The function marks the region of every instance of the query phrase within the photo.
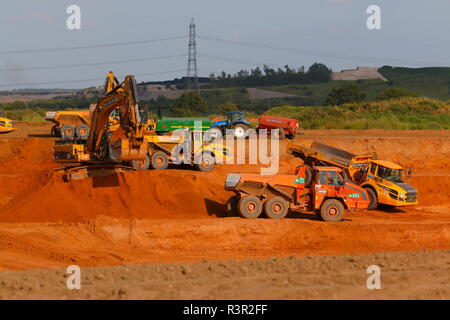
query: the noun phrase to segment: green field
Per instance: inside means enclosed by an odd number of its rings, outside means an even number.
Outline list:
[[[290,117],[298,119],[302,128],[307,129],[394,129],[407,129],[411,130],[426,129],[430,130],[445,129],[450,129],[450,102],[445,102],[428,98],[403,98],[393,100],[352,104],[348,104],[341,106],[286,106],[274,108],[268,111],[268,114],[278,116]]]
[[[437,99],[446,100],[450,99],[450,67],[410,68],[406,68],[385,66],[377,70],[390,81],[386,82],[381,80],[358,80],[357,82],[365,94],[368,101],[374,100],[378,94],[392,87],[402,88],[413,92],[420,96],[424,96]],[[309,84],[295,84],[280,86],[275,86],[260,88],[263,89],[294,94],[306,102],[301,105],[323,105],[331,89],[335,87],[339,87],[347,81],[332,81],[332,82]]]

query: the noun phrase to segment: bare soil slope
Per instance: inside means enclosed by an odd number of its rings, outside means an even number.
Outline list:
[[[429,249],[450,249],[450,134],[445,131],[422,131],[406,132],[374,130],[362,131],[310,131],[296,141],[302,143],[317,140],[358,153],[377,153],[379,157],[413,167],[415,174],[409,182],[419,190],[420,206],[414,207],[349,213],[343,222],[335,224],[325,223],[308,214],[291,214],[288,219],[277,221],[259,219],[251,221],[225,215],[224,204],[231,194],[223,189],[224,179],[229,172],[258,172],[258,165],[220,165],[211,173],[202,173],[189,170],[146,171],[125,173],[113,176],[66,183],[48,174],[50,170],[58,165],[52,162],[51,155],[52,138],[45,137],[48,127],[42,124],[27,135],[27,126],[17,130],[26,136],[11,138],[3,134],[0,138],[0,270],[61,267],[74,263],[84,266],[194,261],[205,259],[217,260],[293,256],[350,254],[386,251],[413,251]],[[282,153],[280,172],[289,172],[298,161]]]
[[[421,251],[423,252],[380,253],[361,255],[351,255],[320,257],[296,257],[235,261],[204,261],[193,263],[159,264],[147,265],[85,268],[81,268],[81,290],[68,290],[66,286],[67,278],[66,269],[42,270],[32,270],[0,273],[0,299],[450,299],[450,251]],[[371,265],[378,265],[381,270],[381,290],[368,290],[366,284],[368,276],[366,268]]]

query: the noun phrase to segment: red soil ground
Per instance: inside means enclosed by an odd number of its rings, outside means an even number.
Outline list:
[[[231,194],[223,189],[224,179],[229,172],[258,172],[258,167],[253,165],[220,165],[211,173],[202,173],[188,170],[146,171],[122,173],[115,176],[66,182],[55,176],[48,177],[48,172],[59,165],[51,161],[52,138],[43,136],[49,128],[45,125],[25,126],[11,138],[4,134],[0,140],[0,270],[60,267],[75,263],[82,266],[92,266],[165,262],[184,262],[208,259],[217,260],[293,256],[350,254],[386,251],[412,251],[432,249],[450,249],[450,134],[445,131],[392,132],[379,130],[369,131],[311,131],[298,138],[298,142],[320,141],[358,153],[377,153],[379,158],[391,160],[414,169],[415,175],[408,181],[419,190],[420,205],[415,207],[349,213],[343,222],[333,224],[320,221],[308,214],[291,214],[288,219],[277,221],[265,219],[247,220],[236,217],[226,217],[223,205]],[[281,171],[287,172],[298,160],[282,155]],[[33,132],[31,138],[27,132]]]

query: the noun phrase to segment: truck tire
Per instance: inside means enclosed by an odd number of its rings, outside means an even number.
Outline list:
[[[262,211],[262,203],[260,199],[258,197],[249,195],[244,197],[239,200],[238,205],[238,212],[241,217],[248,219],[254,219],[259,217]]]
[[[90,127],[85,124],[81,124],[77,126],[75,130],[76,136],[78,138],[83,139],[87,139],[89,135],[90,131]]]
[[[370,202],[368,208],[369,210],[373,210],[377,208],[378,206],[378,201],[376,192],[371,188],[367,187],[365,188],[364,188],[367,193],[369,197]]]
[[[227,216],[234,216],[236,215],[238,211],[237,208],[239,200],[238,196],[236,195],[235,195],[228,199],[228,200],[226,204],[226,212]]]
[[[51,136],[56,137],[61,137],[61,134],[57,126],[58,125],[53,125],[51,129],[51,133],[50,131]]]
[[[245,139],[247,136],[247,132],[249,128],[247,125],[241,124],[236,124],[233,128],[233,133],[235,138],[238,139]]]
[[[66,124],[62,126],[61,131],[61,137],[64,139],[73,139],[75,135],[75,130],[73,126],[69,124]]]
[[[207,133],[209,135],[209,139],[210,141],[219,140],[223,138],[223,133],[221,129],[216,127],[215,127],[208,130]]]
[[[344,207],[342,203],[338,200],[334,199],[326,199],[322,204],[320,210],[320,215],[321,219],[327,222],[336,222],[341,221],[344,215]]]
[[[167,154],[162,151],[157,151],[151,155],[150,161],[150,165],[152,169],[159,170],[166,170],[169,164],[169,159],[167,155]]]
[[[144,160],[135,160],[131,161],[132,163],[133,168],[137,170],[145,170],[149,169],[150,165],[150,160],[148,156],[148,154]]]
[[[205,153],[202,153],[201,162],[197,164],[195,164],[195,167],[198,171],[209,172],[213,170],[215,166],[215,159],[213,155],[207,152],[203,152]]]
[[[270,198],[264,202],[263,208],[265,216],[268,218],[273,219],[280,219],[285,218],[288,213],[289,205],[289,204],[286,200],[279,196],[275,196],[275,197]]]

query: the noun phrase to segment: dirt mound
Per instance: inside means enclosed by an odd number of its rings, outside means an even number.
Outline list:
[[[23,139],[0,139],[0,173],[10,173],[19,172],[21,173],[36,170],[45,170],[57,166],[59,166],[52,161],[52,155],[51,151],[54,143],[54,139],[28,138]]]
[[[226,201],[228,193],[221,187],[223,181],[205,173],[201,173],[184,170],[172,171],[141,171],[122,173],[116,175],[80,180],[74,180],[69,183],[64,182],[54,176],[48,183],[42,184],[42,175],[36,175],[30,179],[29,184],[24,180],[19,183],[29,186],[20,192],[20,197],[9,201],[4,200],[7,204],[2,210],[0,221],[5,222],[46,222],[50,221],[67,222],[74,222],[85,221],[103,215],[111,217],[165,219],[205,217],[216,214],[220,215],[223,211],[220,204]]]

